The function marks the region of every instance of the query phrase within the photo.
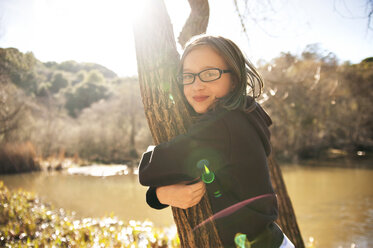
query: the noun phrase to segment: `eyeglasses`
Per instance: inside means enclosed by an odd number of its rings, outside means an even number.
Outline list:
[[[201,81],[204,82],[209,82],[214,81],[220,78],[223,73],[229,73],[233,71],[229,70],[222,70],[218,68],[210,68],[202,71],[198,73],[184,73],[178,77],[178,83],[182,85],[186,85],[193,84],[195,81],[197,75]]]

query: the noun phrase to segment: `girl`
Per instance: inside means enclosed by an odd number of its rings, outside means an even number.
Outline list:
[[[269,247],[294,247],[275,223],[278,213],[276,196],[271,185],[267,163],[267,156],[271,153],[269,126],[271,122],[270,118],[254,99],[260,95],[263,83],[260,76],[252,65],[243,55],[239,48],[230,40],[222,37],[200,36],[188,44],[181,58],[179,82],[192,113],[197,120],[188,130],[186,134],[180,135],[168,142],[162,143],[143,154],[139,169],[139,178],[142,185],[150,186],[146,195],[147,202],[152,208],[160,209],[171,206],[185,209],[196,205],[207,191],[214,215],[193,228],[198,228],[211,220],[215,222],[224,247],[247,246],[264,248]],[[247,96],[247,85],[251,90],[253,96]]]

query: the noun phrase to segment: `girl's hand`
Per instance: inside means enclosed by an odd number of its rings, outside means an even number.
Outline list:
[[[175,207],[186,209],[191,207],[199,203],[205,192],[205,184],[201,181],[194,184],[189,185],[183,184],[179,184],[157,187],[156,194],[160,203],[169,205]]]

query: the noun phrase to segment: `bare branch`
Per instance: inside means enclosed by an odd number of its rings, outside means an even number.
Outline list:
[[[342,13],[338,8],[337,6],[337,2],[338,1],[334,0],[333,4],[333,8],[335,12],[341,16],[341,17],[351,19],[363,19],[367,18],[367,29],[373,30],[372,16],[373,14],[373,0],[366,0],[366,5],[365,3],[366,9],[366,13],[363,14],[365,15],[360,15],[360,16],[353,13],[351,11],[347,5],[345,1],[346,0],[341,0],[343,5],[343,7],[348,13],[347,15]]]
[[[0,130],[0,135],[6,134],[7,133],[18,128],[19,127],[18,123],[14,123],[13,125],[6,127],[2,127]]]
[[[24,105],[24,103],[21,103],[12,113],[8,114],[7,115],[3,117],[4,116],[0,116],[3,118],[1,118],[1,122],[4,122],[11,121],[16,118],[18,113],[20,112]]]
[[[207,27],[209,19],[209,5],[208,0],[188,0],[189,4],[191,8],[191,12],[186,22],[183,27],[182,31],[181,31],[179,36],[178,39],[179,44],[184,48],[187,41],[192,37],[196,35],[202,34],[206,32]]]
[[[273,17],[276,12],[275,8],[274,8],[272,3],[271,0],[263,1],[261,2],[257,1],[255,7],[254,7],[255,11],[252,11],[253,7],[253,6],[250,6],[247,0],[243,0],[244,2],[243,11],[241,11],[237,0],[233,0],[235,8],[241,24],[242,30],[246,37],[249,42],[249,37],[245,22],[246,22],[247,17],[248,18],[255,23],[257,27],[263,31],[266,34],[271,37],[276,37],[278,36],[274,35],[266,30],[261,24],[263,22],[269,22],[269,21],[273,22],[275,21],[270,18]],[[260,16],[260,18],[257,17]]]
[[[366,6],[368,11],[368,21],[367,26],[368,24],[368,29],[369,29],[373,30],[372,16],[373,14],[373,0],[367,0]]]
[[[237,0],[233,0],[234,2],[234,3],[236,10],[237,13],[241,23],[242,30],[244,33],[248,41],[250,40],[247,32],[246,26],[244,22],[244,19],[239,10],[238,3],[237,5]],[[245,7],[247,10],[247,1],[245,1]]]

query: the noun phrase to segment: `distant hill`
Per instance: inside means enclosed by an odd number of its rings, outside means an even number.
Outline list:
[[[65,71],[73,73],[76,73],[82,70],[88,71],[95,70],[96,70],[102,73],[104,77],[109,78],[116,78],[117,74],[105,67],[101,65],[94,63],[78,63],[75,61],[71,60],[60,63],[52,62],[48,62],[42,63],[47,67],[53,69]]]
[[[53,102],[59,102],[68,112],[71,117],[77,117],[83,109],[89,107],[94,103],[103,99],[107,99],[115,93],[114,87],[124,82],[131,82],[137,84],[137,78],[119,78],[116,73],[101,65],[94,63],[81,63],[71,60],[60,63],[51,61],[43,63],[36,58],[31,52],[23,53],[15,48],[0,48],[0,82],[5,82],[14,84],[24,91],[27,95],[37,100],[41,100],[46,97],[53,98]]]

